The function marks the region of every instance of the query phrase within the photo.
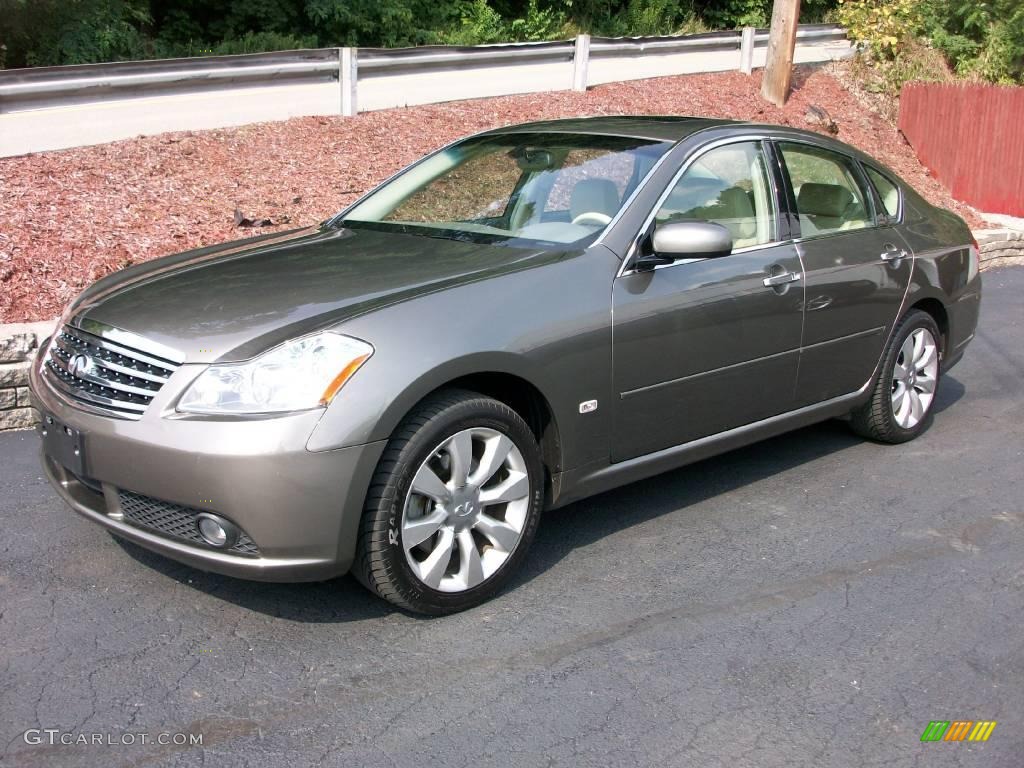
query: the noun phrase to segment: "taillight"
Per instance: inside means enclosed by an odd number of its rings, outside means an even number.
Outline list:
[[[974,279],[977,275],[980,269],[980,248],[976,238],[972,238],[972,245],[969,247],[968,282]]]

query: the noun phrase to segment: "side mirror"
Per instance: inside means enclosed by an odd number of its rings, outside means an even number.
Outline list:
[[[733,245],[731,234],[728,229],[717,223],[698,221],[683,221],[663,224],[655,230],[651,241],[652,253],[641,256],[635,261],[635,268],[641,271],[660,265],[671,263],[682,258],[715,258],[730,255]]]

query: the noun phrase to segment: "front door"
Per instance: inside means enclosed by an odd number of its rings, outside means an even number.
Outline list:
[[[733,235],[733,254],[721,258],[681,261],[645,272],[627,271],[616,279],[613,290],[613,363],[616,405],[612,461],[621,461],[747,424],[791,409],[799,354],[804,296],[799,258],[792,243],[779,243],[776,196],[761,143],[749,141],[725,145],[707,151],[688,166],[660,204],[652,226],[690,218],[724,224]]]
[[[803,343],[795,405],[799,407],[854,392],[862,387],[871,377],[907,291],[913,260],[905,243],[892,226],[876,226],[870,190],[860,168],[848,157],[810,144],[779,143],[793,192],[801,231],[800,247],[806,282],[806,306]]]

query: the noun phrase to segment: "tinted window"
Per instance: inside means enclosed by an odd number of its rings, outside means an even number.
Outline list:
[[[843,155],[809,145],[781,143],[780,147],[795,195],[802,236],[806,238],[866,227],[872,223],[865,191],[860,184],[852,161]]]
[[[656,216],[657,225],[675,221],[696,220],[708,221],[724,225],[732,233],[734,249],[771,242],[776,239],[776,221],[772,189],[765,159],[760,144],[753,142],[743,142],[724,146],[708,151],[691,164],[672,189]]]
[[[672,143],[617,136],[529,133],[473,137],[442,150],[410,168],[357,203],[339,223],[349,226],[476,242],[532,246],[538,242],[583,245],[596,239],[622,207],[622,203]]]
[[[503,215],[523,173],[515,159],[505,152],[490,152],[468,157],[465,161],[412,194],[382,218],[386,221],[431,222],[439,220],[452,221],[474,221]]]
[[[900,196],[898,187],[886,177],[881,174],[870,167],[864,166],[870,180],[877,191],[886,214],[892,217],[897,217],[899,213]]]
[[[615,187],[615,195],[620,201],[625,199],[625,194],[633,177],[636,164],[634,155],[622,152],[611,154],[600,149],[574,149],[567,152],[564,169],[555,180],[545,206],[545,211],[570,211],[573,191],[582,180],[599,180],[607,183],[599,184],[610,190],[609,183]]]

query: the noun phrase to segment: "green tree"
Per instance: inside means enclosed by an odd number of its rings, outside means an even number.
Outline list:
[[[451,2],[432,2],[428,0],[307,0],[305,10],[322,44],[330,46],[343,45],[383,46],[388,47],[415,45],[437,42],[441,30],[450,27],[458,17],[458,5]]]
[[[965,2],[961,0],[932,0],[923,6],[924,31],[936,47],[944,53],[958,73],[1001,83],[1024,82],[1024,0],[991,0],[987,2]]]
[[[150,20],[148,4],[145,0],[0,0],[0,42],[7,47],[6,55],[8,66],[33,66],[120,60],[144,57],[147,51],[146,40],[143,30]]]

